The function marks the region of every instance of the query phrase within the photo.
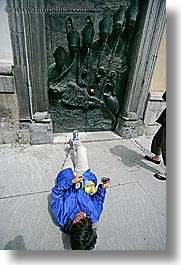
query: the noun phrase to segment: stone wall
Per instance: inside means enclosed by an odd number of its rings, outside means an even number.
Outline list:
[[[147,135],[154,135],[159,126],[160,125],[155,122],[158,117],[164,108],[165,108],[166,104],[167,103],[162,100],[162,95],[166,89],[166,28],[165,26],[164,30],[159,50],[157,60],[154,71],[152,79],[150,86],[150,91],[146,108],[144,120],[145,126],[144,134]]]
[[[18,112],[18,105],[17,96],[15,92],[14,83],[14,79],[12,75],[11,69],[11,65],[5,63],[1,63],[0,66],[0,144],[11,144],[17,142],[18,140],[19,119]]]
[[[156,92],[150,92],[146,108],[144,121],[145,123],[144,135],[149,136],[154,135],[155,133],[158,129],[160,125],[157,123],[156,122],[157,119],[163,110],[166,106],[166,102],[164,100],[163,102],[162,95],[164,93]]]
[[[5,11],[6,1],[2,0],[0,3],[0,18],[1,22],[0,33],[1,38],[0,55],[0,144],[9,144],[16,143],[18,140],[19,119],[18,110],[18,102],[16,93],[15,89],[14,80],[12,69],[13,61],[11,44],[9,31],[8,20],[8,16]]]

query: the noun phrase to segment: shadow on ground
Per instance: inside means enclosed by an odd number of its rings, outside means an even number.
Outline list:
[[[110,147],[110,152],[120,158],[121,158],[121,162],[126,166],[132,168],[130,167],[137,166],[144,169],[148,170],[154,173],[162,173],[158,170],[154,168],[156,167],[152,167],[147,164],[145,158],[144,160],[144,156],[133,150],[129,149],[125,146],[121,145],[116,145],[115,147],[111,148]],[[153,162],[149,162],[147,163],[151,163]]]
[[[55,225],[59,228],[56,229],[60,229],[61,231],[60,226],[56,220],[55,219],[52,212],[51,207],[51,193],[47,196],[48,206],[48,212],[50,216],[52,221],[54,224]],[[70,240],[70,236],[62,232],[62,240],[64,247],[64,249],[69,250],[71,249]]]
[[[6,245],[5,244],[4,250],[26,250],[26,249],[23,237],[20,235],[19,235],[15,237],[14,240],[9,241]]]

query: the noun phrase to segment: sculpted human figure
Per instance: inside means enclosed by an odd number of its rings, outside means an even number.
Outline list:
[[[61,64],[61,69],[60,69],[58,77],[54,79],[51,76],[49,78],[53,79],[49,84],[56,83],[60,82],[64,84],[69,81],[75,81],[78,85],[79,75],[79,62],[78,64],[79,59],[80,39],[79,34],[73,24],[72,20],[69,16],[66,20],[66,24],[67,38],[69,51],[68,52],[64,52],[65,55],[63,55],[63,60],[61,61],[62,58],[59,55],[58,59],[58,63]],[[62,47],[58,49],[62,51],[65,49]]]
[[[49,66],[48,71],[48,84],[52,83],[61,75],[62,71],[65,61],[66,55],[67,57],[67,52],[65,50],[62,46],[58,46],[53,54],[53,55],[55,62],[51,65]]]

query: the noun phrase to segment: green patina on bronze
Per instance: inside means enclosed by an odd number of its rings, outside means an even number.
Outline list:
[[[134,33],[134,29],[139,9],[138,0],[128,0],[126,1],[109,1],[109,6],[107,5],[108,1],[100,1],[100,4],[92,5],[92,1],[90,1],[91,11],[87,12],[83,12],[60,14],[51,13],[47,17],[47,24],[52,26],[49,28],[50,34],[48,38],[50,48],[48,51],[48,79],[49,95],[50,111],[53,122],[54,132],[63,132],[78,129],[82,131],[114,130],[116,125],[117,116],[123,103],[124,94],[127,76],[129,72],[129,59]]]

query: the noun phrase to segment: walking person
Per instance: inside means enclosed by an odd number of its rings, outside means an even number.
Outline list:
[[[155,121],[161,125],[159,129],[155,135],[152,140],[151,147],[151,152],[155,155],[151,157],[146,155],[145,158],[146,159],[154,163],[159,165],[161,161],[161,153],[162,155],[163,160],[165,167],[166,165],[166,107],[162,112],[159,117],[159,118]],[[157,173],[154,175],[157,179],[162,180],[166,180],[166,173],[162,174],[163,173]],[[166,100],[166,90],[162,96],[165,102]]]
[[[52,212],[62,231],[70,236],[71,249],[76,250],[90,250],[94,248],[97,240],[97,234],[92,225],[99,221],[100,216],[103,210],[103,205],[106,193],[106,189],[110,183],[109,177],[106,182],[101,184],[100,183],[96,189],[97,182],[97,178],[95,174],[90,171],[85,147],[78,138],[78,131],[74,131],[73,136],[73,140],[69,140],[70,148],[67,159],[63,168],[59,173],[57,177],[57,183],[52,190]]]

